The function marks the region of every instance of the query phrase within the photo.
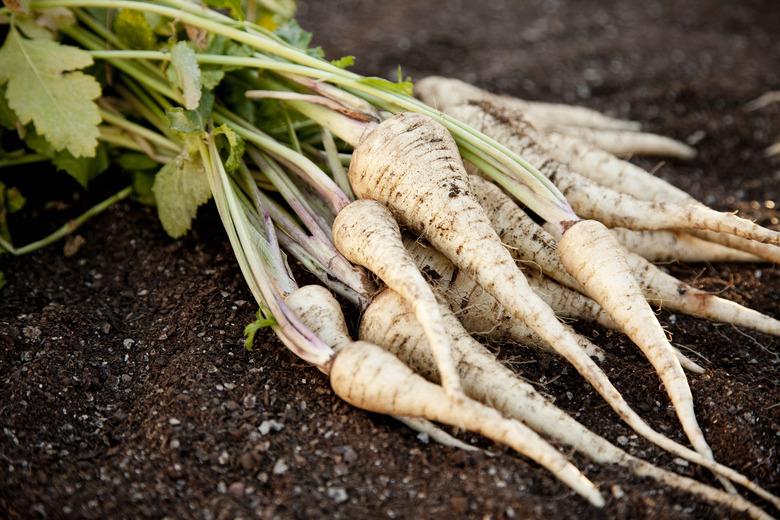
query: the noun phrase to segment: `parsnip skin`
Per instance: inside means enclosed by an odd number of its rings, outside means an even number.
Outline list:
[[[324,287],[317,285],[309,285],[298,288],[285,299],[288,306],[310,330],[324,342],[335,350],[340,346],[351,341],[341,307],[331,293]]]
[[[448,321],[447,327],[451,335],[453,330],[491,325],[500,322],[494,326],[501,329],[503,322],[515,320],[496,320],[494,316],[503,316],[500,306],[496,314],[485,313],[474,310],[482,305],[479,295],[485,295],[484,291],[473,283],[465,291],[457,285],[464,283],[456,281],[462,274],[461,270],[455,273],[448,261],[431,253],[424,256],[415,253],[420,249],[418,244],[409,252],[421,263],[421,269],[431,274],[440,293],[461,322],[456,324],[445,312],[445,317]],[[635,430],[655,443],[668,444],[668,439],[655,432],[631,409],[603,371],[591,361],[584,360],[582,356],[576,356],[571,362],[583,377],[605,400],[620,417]],[[362,322],[361,331],[365,334],[373,333],[366,327],[374,327],[371,319],[382,302],[389,301],[398,296],[393,293],[385,295],[388,291],[383,291],[368,308]],[[386,330],[395,322],[391,321],[380,325],[375,333]],[[386,314],[393,315],[392,306],[385,303]],[[461,336],[455,334],[454,347]],[[373,319],[374,323],[385,316]],[[693,364],[693,370],[701,368]],[[427,372],[420,372],[427,377]],[[414,368],[419,371],[419,367]]]
[[[463,395],[453,361],[448,337],[438,310],[438,304],[433,292],[404,247],[399,227],[392,215],[381,203],[371,200],[359,200],[351,203],[339,212],[333,224],[333,240],[338,250],[352,262],[365,267],[375,274],[387,285],[399,293],[413,305],[416,314],[427,334],[442,375],[443,386],[454,398]]]
[[[296,313],[303,323],[323,341],[337,351],[342,345],[352,342],[342,312],[338,303],[330,292],[322,286],[316,285],[307,285],[299,288],[288,296],[286,302],[291,310]],[[426,419],[394,415],[393,417],[414,430],[428,435],[435,441],[443,445],[470,451],[477,449],[465,444],[437,427]]]
[[[402,113],[385,121],[365,138],[355,150],[348,174],[354,191],[359,197],[377,200],[385,204],[401,224],[424,237],[460,269],[468,273],[478,284],[499,301],[514,319],[523,321],[551,347],[567,359],[579,370],[586,372],[593,363],[580,346],[575,336],[560,322],[551,308],[535,294],[510,254],[501,242],[484,210],[473,195],[455,143],[446,128],[427,117],[416,114]]]
[[[626,453],[592,432],[543,397],[529,384],[518,377],[471,337],[453,315],[444,312],[464,388],[470,397],[491,405],[506,415],[524,422],[540,433],[574,448],[598,463],[613,463],[626,467],[637,475],[649,477],[674,487],[741,511],[747,511],[753,518],[769,518],[766,514],[745,500],[659,468]],[[376,297],[364,314],[359,333],[361,338],[383,347],[394,354],[417,372],[434,382],[439,379],[424,335],[405,302],[390,290],[385,290]],[[780,504],[778,499],[733,470],[713,462],[655,432],[654,441],[677,455],[693,460],[733,479],[776,504]]]
[[[617,156],[645,155],[652,156],[662,156],[685,160],[689,160],[696,156],[696,150],[683,143],[667,137],[643,132],[626,132],[620,130],[557,126],[543,127],[542,131],[545,135],[548,130],[554,132],[576,138],[587,142],[599,149]]]
[[[415,94],[426,103],[443,111],[448,107],[463,104],[473,100],[488,100],[497,105],[507,109],[521,111],[544,125],[553,125],[635,131],[640,129],[640,123],[618,119],[606,116],[594,110],[585,107],[542,102],[528,101],[509,96],[494,94],[457,79],[438,76],[429,76],[415,83]]]
[[[639,255],[651,262],[667,262],[674,261],[694,263],[703,262],[762,262],[761,258],[752,254],[705,240],[684,232],[674,231],[640,231],[623,228],[612,228],[611,230],[621,244],[629,251]]]
[[[685,205],[696,202],[689,194],[647,171],[625,160],[619,158],[578,138],[553,131],[547,131],[539,143],[550,157],[560,162],[568,164],[572,169],[599,184],[613,190],[631,195],[641,200],[662,201]]]
[[[649,202],[600,186],[574,171],[566,164],[550,159],[538,142],[542,139],[532,125],[485,102],[476,105],[460,105],[447,110],[448,115],[472,126],[521,155],[557,186],[580,217],[596,219],[609,227],[621,227],[644,230],[672,229],[705,230],[726,233],[761,242],[776,245],[780,244],[780,233],[762,227],[729,213],[720,213],[699,204],[680,205],[664,202]]]
[[[450,398],[441,387],[426,380],[414,372],[395,356],[381,348],[368,342],[359,341],[344,345],[334,360],[330,374],[331,387],[339,397],[356,407],[378,413],[423,417],[478,433],[497,442],[504,444],[540,464],[596,507],[603,507],[604,500],[594,485],[557,450],[520,422],[506,419],[494,409],[467,398],[457,401]]]
[[[522,321],[514,319],[496,299],[481,287],[465,272],[457,269],[447,258],[430,246],[416,241],[406,240],[405,245],[410,254],[415,260],[419,269],[425,273],[432,285],[470,333],[487,337],[496,341],[510,340],[522,345],[538,348],[554,354],[559,354]],[[567,326],[570,333],[574,335],[579,345],[587,355],[600,361],[604,360],[603,350]],[[529,276],[529,283],[534,289],[533,278]]]
[[[481,203],[502,241],[509,246],[509,250],[516,259],[528,266],[528,270],[537,269],[564,285],[582,293],[587,292],[566,270],[561,262],[557,247],[556,237],[531,219],[517,204],[496,185],[480,177],[471,176],[470,181],[475,195]],[[780,322],[756,311],[697,289],[663,272],[657,267],[636,254],[628,253],[626,257],[633,274],[646,299],[653,304],[665,309],[715,321],[719,321],[757,330],[767,334],[780,335]],[[620,329],[605,319],[602,313],[587,315],[588,306],[583,304],[568,307],[566,311],[560,308],[563,302],[560,298],[555,312],[567,312],[575,317],[596,321],[609,328]],[[699,371],[688,359],[680,356],[680,360],[688,370]]]
[[[330,292],[319,286],[307,286],[294,291],[287,299],[287,304],[298,315],[302,322],[325,341],[335,341],[331,346],[338,352],[328,368],[332,388],[338,396],[358,408],[394,416],[411,427],[431,433],[447,444],[460,447],[457,441],[428,422],[432,420],[479,433],[492,440],[509,446],[552,472],[556,477],[597,507],[604,506],[604,500],[594,485],[557,450],[520,422],[502,417],[496,410],[463,396],[454,399],[447,394],[441,386],[428,382],[410,369],[395,356],[376,346],[366,342],[352,342],[348,335],[343,315],[337,302]]]
[[[780,247],[776,245],[762,243],[736,236],[728,234],[705,231],[695,231],[691,233],[700,238],[728,247],[752,254],[766,261],[771,262],[776,264],[780,264]]]
[[[691,391],[682,368],[663,330],[635,280],[621,248],[609,231],[600,223],[593,221],[583,221],[572,224],[558,243],[560,258],[567,271],[581,282],[586,292],[603,306],[619,324],[621,328],[642,351],[656,370],[666,389],[685,432],[696,450],[709,459],[713,458],[712,452],[706,441],[696,418]],[[598,255],[584,255],[583,251],[602,252]]]
[[[770,335],[780,336],[780,321],[726,299],[708,293],[683,282],[664,272],[640,256],[629,253],[627,260],[644,293],[647,300],[652,304],[672,311],[752,329]]]

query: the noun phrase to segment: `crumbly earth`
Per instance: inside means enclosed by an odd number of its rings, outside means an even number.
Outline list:
[[[350,408],[332,394],[323,375],[290,355],[268,332],[260,334],[252,353],[242,347],[242,330],[255,311],[213,207],[203,208],[191,235],[177,242],[165,237],[151,209],[126,201],[79,230],[79,237],[22,258],[0,258],[8,282],[0,296],[0,518],[190,517],[195,518],[453,518],[732,518],[736,515],[610,467],[598,467],[576,454],[574,460],[602,489],[608,501],[604,511],[593,509],[533,463],[466,433],[460,437],[495,453],[469,453],[428,443],[393,420]],[[511,2],[318,0],[301,2],[300,18],[332,57],[355,53],[359,72],[390,77],[400,62],[414,78],[433,73],[457,76],[489,88],[528,98],[580,103],[644,122],[646,128],[695,143],[701,155],[690,163],[638,161],[717,208],[735,210],[777,228],[780,199],[780,161],[765,158],[761,150],[780,135],[780,105],[749,113],[743,105],[763,92],[780,87],[780,10],[774,0],[733,2],[714,0],[625,2],[600,0]],[[707,368],[706,375],[690,377],[700,422],[719,459],[780,494],[780,339],[664,312],[659,315],[677,344]],[[708,473],[667,456],[632,434],[570,368],[555,358],[507,344],[500,355],[528,380],[585,424],[632,453],[680,473],[713,483]],[[585,324],[577,327],[607,350],[606,371],[628,400],[655,427],[682,442],[681,431],[658,380],[636,349],[622,336]],[[674,275],[774,316],[780,316],[780,270],[768,265],[669,265]],[[32,198],[25,223],[17,223],[19,242],[41,235],[122,184],[121,174],[108,174],[87,197],[60,176],[46,176],[45,188],[58,202],[44,213],[42,201]],[[18,172],[2,178],[25,189],[33,175]]]

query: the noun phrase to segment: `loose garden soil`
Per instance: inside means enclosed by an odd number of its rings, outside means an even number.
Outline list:
[[[243,349],[242,330],[256,311],[213,207],[204,207],[189,237],[175,242],[164,235],[153,209],[125,201],[81,228],[77,237],[21,258],[0,257],[8,281],[0,296],[0,518],[454,518],[734,518],[734,514],[610,467],[599,467],[574,454],[575,461],[602,489],[608,501],[603,512],[590,507],[538,466],[470,434],[459,435],[493,453],[469,453],[432,444],[391,419],[355,410],[332,395],[325,377],[287,352],[269,331],[258,336],[253,352]],[[780,88],[780,8],[775,1],[516,1],[301,1],[300,19],[332,57],[355,53],[358,72],[391,77],[400,62],[414,79],[433,73],[457,76],[491,89],[528,98],[579,103],[643,122],[648,129],[694,143],[701,155],[690,163],[638,161],[712,206],[741,213],[778,229],[780,197],[780,160],[764,158],[763,149],[780,136],[780,105],[749,113],[744,104],[768,90]],[[664,312],[660,319],[678,345],[708,369],[706,375],[690,377],[699,419],[718,459],[778,494],[780,485],[780,339]],[[525,348],[504,344],[499,354],[523,376],[589,427],[632,453],[674,471],[714,484],[710,474],[666,455],[633,434],[565,362]],[[623,336],[587,324],[576,327],[607,350],[606,372],[630,402],[655,428],[683,442],[678,423],[653,369]],[[90,195],[79,194],[68,178],[27,168],[3,178],[22,187],[43,185],[54,206],[32,196],[24,223],[16,222],[18,244],[40,236],[127,181],[118,173],[107,173]],[[668,265],[674,275],[768,314],[780,317],[780,270],[770,265]]]

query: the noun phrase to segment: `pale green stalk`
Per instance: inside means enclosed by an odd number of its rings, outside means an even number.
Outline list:
[[[21,247],[16,248],[7,242],[3,240],[2,247],[12,254],[17,255],[23,255],[37,250],[53,243],[73,232],[91,218],[101,213],[114,204],[128,197],[132,194],[132,187],[127,187],[114,195],[97,204],[77,217],[71,220],[54,232],[44,238]]]
[[[49,7],[92,7],[133,9],[153,13],[176,20],[248,45],[262,52],[292,62],[286,63],[268,59],[259,59],[263,64],[248,65],[268,69],[289,72],[328,81],[368,97],[385,109],[390,111],[409,110],[425,114],[441,122],[449,129],[462,149],[486,160],[492,159],[500,164],[500,169],[517,180],[524,187],[515,194],[529,207],[537,206],[542,217],[551,222],[579,220],[563,196],[554,185],[531,165],[509,149],[468,126],[430,107],[411,97],[365,83],[359,75],[339,68],[269,36],[265,34],[250,33],[237,29],[223,21],[217,21],[213,15],[203,13],[193,14],[186,2],[172,1],[167,3],[188,11],[183,11],[160,5],[126,0],[39,0],[31,2],[32,8]],[[533,202],[529,198],[540,198],[544,203]]]
[[[292,352],[306,361],[321,367],[325,367],[334,354],[332,349],[313,334],[287,307],[279,291],[278,281],[271,280],[255,247],[250,247],[253,242],[248,223],[222,164],[213,139],[209,136],[207,144],[199,143],[200,151],[217,207],[243,274],[259,305],[268,307],[278,323],[272,326],[277,335]]]
[[[17,157],[11,157],[0,159],[0,168],[9,167],[33,163],[42,162],[49,160],[47,156],[40,154],[34,153],[27,154]]]
[[[173,142],[160,134],[145,127],[129,121],[122,117],[105,110],[100,110],[101,117],[104,121],[109,123],[128,132],[136,135],[169,150],[177,153],[181,151],[181,146]]]
[[[349,182],[347,172],[342,163],[334,140],[328,129],[322,127],[322,141],[325,148],[325,155],[328,166],[336,182],[349,199],[354,200],[355,198]]]

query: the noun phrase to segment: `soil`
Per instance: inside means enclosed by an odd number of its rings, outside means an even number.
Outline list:
[[[600,486],[609,502],[602,512],[590,507],[539,467],[468,433],[460,437],[498,454],[469,453],[428,443],[393,420],[353,409],[335,397],[321,373],[294,358],[266,331],[250,353],[242,347],[242,330],[255,311],[213,207],[203,208],[191,235],[177,242],[166,238],[150,208],[126,201],[79,229],[79,237],[22,258],[0,258],[8,282],[0,295],[0,518],[180,517],[185,518],[445,518],[703,518],[736,517],[733,513],[574,455],[575,462]],[[358,72],[392,77],[399,62],[413,78],[433,73],[457,76],[492,89],[527,98],[575,102],[641,121],[649,129],[695,143],[701,154],[691,163],[638,162],[718,208],[739,210],[764,224],[778,226],[772,202],[780,203],[780,161],[765,158],[762,150],[780,135],[780,105],[749,113],[743,105],[767,90],[780,88],[780,7],[773,0],[724,3],[718,0],[622,2],[598,0],[513,2],[320,0],[300,3],[300,19],[332,57],[356,53]],[[778,494],[780,483],[780,339],[664,312],[659,316],[678,344],[708,369],[706,375],[690,377],[699,420],[718,458]],[[522,375],[586,425],[632,453],[675,471],[714,484],[709,474],[665,455],[631,433],[569,367],[555,359],[521,347],[503,346],[500,354]],[[603,366],[627,399],[654,427],[683,442],[678,424],[655,374],[624,337],[586,324],[577,326],[610,354]],[[771,315],[780,316],[780,271],[770,265],[669,265],[674,275]],[[45,183],[61,202],[18,226],[18,242],[38,236],[120,184],[109,174],[87,198],[58,176]]]

